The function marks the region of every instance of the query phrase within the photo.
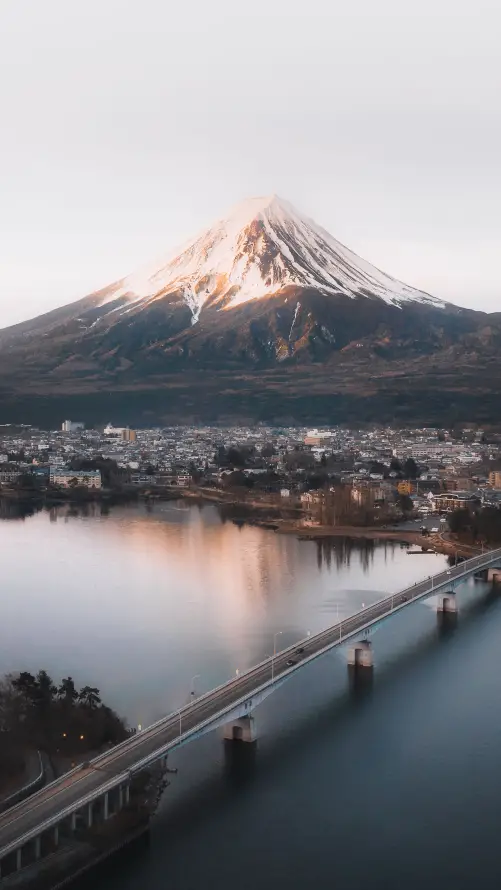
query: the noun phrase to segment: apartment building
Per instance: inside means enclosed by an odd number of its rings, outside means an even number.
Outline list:
[[[78,470],[60,469],[55,467],[51,467],[49,476],[50,480],[50,484],[66,488],[74,486],[78,486],[96,489],[100,489],[102,486],[101,474],[99,470]]]

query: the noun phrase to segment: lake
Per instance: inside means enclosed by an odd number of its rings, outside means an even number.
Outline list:
[[[453,633],[439,630],[433,602],[416,604],[388,621],[374,635],[374,683],[361,694],[347,684],[346,651],[335,651],[302,670],[257,708],[258,746],[224,746],[216,731],[172,754],[170,765],[176,768],[154,821],[150,851],[114,871],[115,886],[193,890],[229,881],[241,888],[366,887],[397,888],[498,886],[501,865],[497,849],[498,778],[501,725],[498,641],[501,630],[501,606],[497,593],[485,584],[470,582],[459,592],[459,622]],[[83,513],[65,508],[1,522],[3,573],[0,672],[47,669],[56,680],[71,673],[78,685],[98,685],[104,699],[133,725],[145,725],[186,702],[192,690],[201,693],[271,653],[275,634],[278,649],[317,631],[369,603],[443,568],[447,558],[433,554],[410,556],[401,544],[339,539],[313,542],[223,520],[216,508],[170,503],[115,508],[103,515],[95,505]]]

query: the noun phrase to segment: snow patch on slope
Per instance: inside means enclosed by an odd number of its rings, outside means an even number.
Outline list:
[[[301,306],[300,302],[298,301],[296,305],[295,311],[294,315],[289,334],[289,342],[290,342],[292,334],[293,329],[296,322],[297,316]]]

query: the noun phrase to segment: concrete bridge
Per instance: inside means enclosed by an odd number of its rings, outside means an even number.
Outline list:
[[[83,824],[91,827],[93,820],[106,820],[128,803],[131,777],[166,756],[170,751],[218,727],[224,727],[225,738],[254,741],[253,710],[274,690],[306,665],[338,646],[351,642],[348,662],[362,670],[372,666],[372,650],[366,638],[371,629],[417,601],[438,594],[438,610],[456,612],[454,589],[468,577],[478,574],[490,581],[501,581],[501,549],[471,558],[450,569],[388,596],[323,631],[303,639],[196,699],[86,764],[75,769],[0,815],[0,877],[18,870],[58,848],[60,829],[72,833]]]

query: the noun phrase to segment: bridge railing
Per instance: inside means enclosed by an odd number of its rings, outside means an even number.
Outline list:
[[[348,638],[359,633],[372,624],[372,620],[354,629],[350,629],[348,634],[343,634],[343,626],[352,622],[355,617],[362,620],[365,612],[368,618],[377,606],[389,605],[388,612],[402,609],[412,601],[412,596],[405,602],[400,602],[399,598],[403,595],[416,593],[416,585],[411,585],[406,588],[389,595],[311,637],[307,637],[297,641],[281,650],[277,655],[283,656],[294,652],[300,646],[314,640],[318,642],[324,637],[330,637],[333,631],[338,627],[342,638]],[[249,678],[255,672],[259,672],[271,661],[271,655],[247,671],[241,673],[238,677],[221,684],[198,698],[197,704],[214,696],[222,690],[230,687],[237,688],[240,684],[244,685]],[[461,563],[462,571],[455,573],[454,577],[458,578],[471,573],[475,567],[472,563],[483,565],[501,557],[501,549],[496,552],[491,552]],[[436,589],[451,583],[450,570],[446,570],[416,584],[419,591],[427,581],[432,582],[432,586],[416,594],[416,598],[422,598],[431,594],[435,588],[432,579],[436,581]],[[229,709],[225,707],[179,737],[180,739],[197,731],[202,727],[213,722],[226,713]],[[257,694],[270,685],[270,679],[253,691],[253,695]],[[134,766],[137,768],[153,759],[156,755],[149,755]],[[277,683],[284,677],[295,670],[291,667],[289,671],[283,671],[276,678]],[[249,697],[247,692],[241,700],[232,703],[231,708],[235,707]],[[180,713],[178,709],[170,718],[177,718]],[[317,652],[311,658],[317,657],[321,653]],[[306,663],[311,659],[307,658],[302,663]],[[186,709],[188,713],[190,705]]]
[[[437,582],[436,589],[446,586],[451,580],[450,571],[446,570],[387,596],[311,637],[297,642],[279,652],[281,656],[296,649],[303,642],[321,641],[323,637],[331,637],[334,630],[339,626],[341,642],[359,634],[385,616],[370,617],[375,608],[388,605],[388,614],[406,607],[413,601],[411,596],[404,602],[399,601],[404,594],[416,594],[417,599],[425,598],[434,592],[435,586],[431,584],[432,579]],[[288,670],[282,670],[274,681],[267,679],[250,693],[247,691],[241,698],[234,701],[202,720],[177,739],[171,740],[157,751],[151,753],[135,764],[134,769],[141,769],[146,767],[166,751],[177,745],[179,741],[197,733],[221,719],[247,701],[251,697],[259,696],[273,682],[278,683],[299,668],[291,666]],[[316,659],[332,649],[332,640],[322,648],[314,652],[301,662],[301,666]],[[501,557],[501,548],[497,554],[489,553],[475,559],[478,565],[484,565]],[[464,561],[462,571],[454,575],[457,579],[469,574],[476,568],[468,560],[468,567]],[[239,679],[247,679],[252,672],[265,666],[271,660],[268,658],[251,670],[241,675]],[[212,693],[231,685],[227,682]],[[360,620],[356,627],[351,627],[355,618]],[[364,625],[363,618],[366,612],[368,620]]]

